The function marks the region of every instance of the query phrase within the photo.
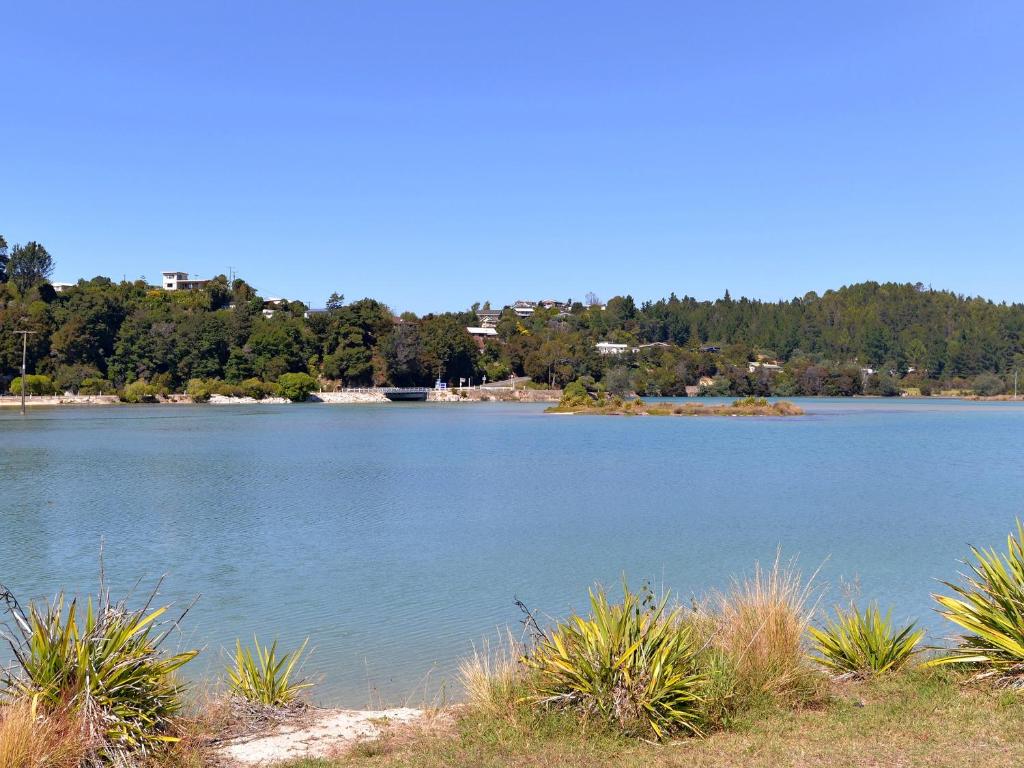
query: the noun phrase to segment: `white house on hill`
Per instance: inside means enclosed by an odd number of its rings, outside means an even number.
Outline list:
[[[190,279],[188,272],[169,271],[161,272],[163,279],[161,285],[163,289],[168,291],[183,290],[193,290],[203,288],[211,281],[207,280],[195,279]]]

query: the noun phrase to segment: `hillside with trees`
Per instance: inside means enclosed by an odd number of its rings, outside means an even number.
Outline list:
[[[688,385],[716,395],[817,395],[896,394],[909,387],[925,393],[950,388],[997,394],[1010,387],[1014,369],[1024,367],[1024,304],[1001,304],[917,285],[864,283],[775,303],[725,296],[712,302],[677,295],[638,306],[630,296],[617,296],[603,304],[573,302],[568,310],[538,308],[526,319],[506,308],[496,325],[497,334],[481,345],[465,329],[478,323],[475,309],[418,316],[408,312],[396,317],[389,307],[371,298],[348,302],[336,293],[323,311],[312,312],[299,301],[268,305],[246,281],[218,276],[198,291],[166,291],[142,281],[118,282],[99,276],[56,292],[49,282],[54,260],[39,242],[10,246],[0,237],[0,391],[9,389],[21,366],[21,341],[11,330],[30,330],[27,369],[42,381],[34,386],[62,391],[111,392],[141,381],[161,392],[185,390],[190,381],[277,382],[284,373],[307,373],[329,386],[430,385],[437,379],[503,379],[513,374],[529,376],[539,384],[562,386],[577,379],[594,388],[651,395],[682,395]],[[623,354],[599,355],[594,345],[601,340],[627,345]]]

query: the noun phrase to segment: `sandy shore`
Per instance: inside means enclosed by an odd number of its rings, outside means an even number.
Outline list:
[[[252,766],[260,768],[303,758],[322,758],[338,756],[358,742],[378,738],[391,726],[415,724],[424,720],[425,714],[422,710],[410,708],[396,708],[383,710],[317,710],[311,718],[304,718],[300,724],[284,724],[268,732],[233,740],[218,748],[218,756],[229,766],[244,768]]]

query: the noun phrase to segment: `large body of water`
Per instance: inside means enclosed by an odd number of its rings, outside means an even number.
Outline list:
[[[425,691],[454,683],[455,662],[479,639],[519,620],[513,597],[556,617],[584,604],[588,584],[651,580],[683,595],[700,594],[782,551],[810,571],[818,566],[834,597],[843,582],[859,583],[861,595],[894,606],[896,616],[919,619],[937,637],[946,632],[929,601],[939,578],[954,579],[970,543],[1002,545],[1016,515],[1024,515],[1024,404],[924,400],[809,400],[802,419],[545,417],[542,405],[466,404],[123,407],[32,410],[26,419],[10,408],[0,412],[0,580],[22,598],[95,590],[100,541],[104,539],[108,580],[118,589],[167,573],[162,597],[180,604],[201,593],[179,640],[206,649],[196,672],[213,672],[236,637],[279,638],[290,646],[308,635],[315,650],[309,669],[320,677],[319,700],[351,706],[421,700]]]

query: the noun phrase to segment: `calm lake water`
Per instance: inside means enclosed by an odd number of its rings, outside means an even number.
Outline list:
[[[257,635],[293,646],[309,635],[315,652],[308,669],[322,679],[316,695],[325,703],[353,706],[421,700],[444,683],[453,691],[455,663],[479,639],[519,620],[513,597],[553,617],[584,605],[587,586],[598,580],[615,585],[624,572],[636,586],[645,578],[687,597],[717,587],[781,550],[810,572],[819,566],[834,600],[843,582],[859,583],[861,595],[895,606],[896,616],[919,619],[937,638],[947,632],[929,604],[936,578],[954,579],[968,543],[1003,545],[1016,515],[1024,515],[1024,404],[929,400],[809,400],[804,419],[551,417],[539,405],[463,404],[123,407],[34,410],[24,419],[12,408],[0,411],[0,492],[3,502],[0,579],[23,599],[96,589],[99,542],[104,539],[108,579],[116,590],[167,573],[162,599],[182,604],[201,593],[178,641],[206,649],[194,673],[214,672],[234,638]]]

